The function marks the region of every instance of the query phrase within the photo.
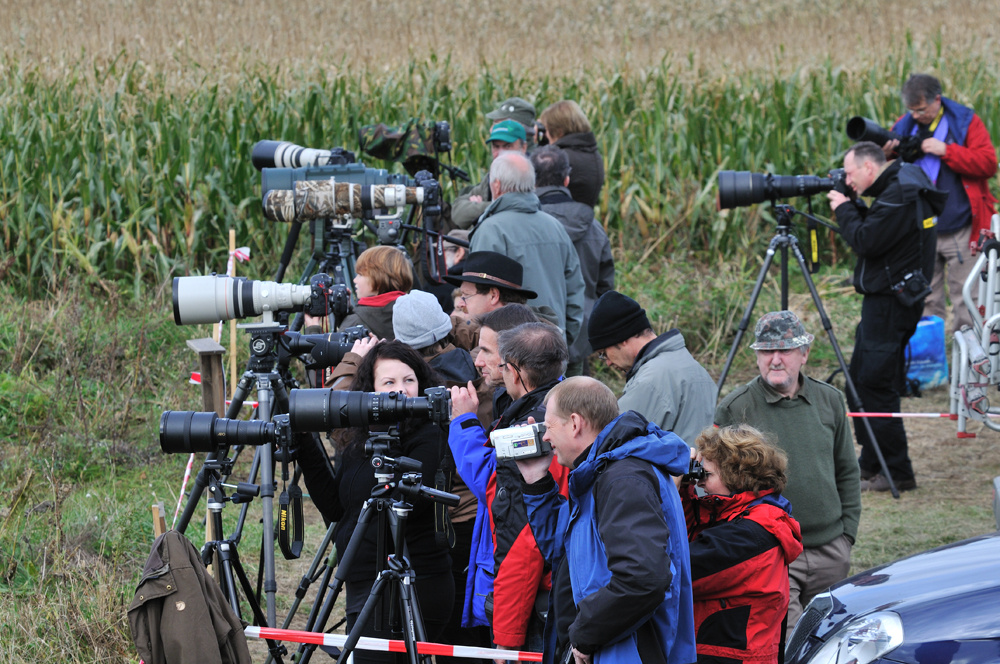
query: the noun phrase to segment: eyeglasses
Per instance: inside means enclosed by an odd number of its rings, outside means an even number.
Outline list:
[[[502,370],[507,367],[508,367],[520,376],[518,366],[510,362],[504,362],[497,365],[498,369]]]
[[[481,294],[478,292],[477,292],[469,294],[463,293],[460,294],[460,297],[463,302],[467,302],[469,300],[468,299]]]
[[[606,361],[607,357],[606,350],[603,350],[598,353],[598,359],[602,361]]]

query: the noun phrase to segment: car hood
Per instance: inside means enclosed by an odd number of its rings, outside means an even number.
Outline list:
[[[832,610],[817,626],[813,634],[824,640],[850,620],[875,611],[888,610],[900,614],[904,628],[904,643],[885,657],[890,660],[907,662],[930,661],[924,658],[932,650],[935,654],[934,661],[961,661],[969,649],[990,651],[993,662],[1000,657],[1000,557],[1000,531],[926,551],[855,575],[831,588]]]

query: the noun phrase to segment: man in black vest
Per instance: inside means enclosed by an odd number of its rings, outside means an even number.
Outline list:
[[[864,297],[849,370],[864,408],[870,412],[898,412],[905,373],[905,348],[920,319],[933,270],[936,243],[935,222],[947,195],[934,188],[920,167],[897,160],[887,161],[881,147],[872,142],[859,142],[849,150],[844,159],[846,182],[856,194],[874,198],[870,208],[836,191],[827,194],[845,240],[858,255],[853,285]],[[915,476],[908,456],[906,433],[899,418],[872,418],[871,426],[897,488],[902,491],[916,488]],[[856,427],[856,436],[862,450],[859,462],[862,476],[861,491],[889,491],[889,480],[879,472],[880,465],[864,427]]]

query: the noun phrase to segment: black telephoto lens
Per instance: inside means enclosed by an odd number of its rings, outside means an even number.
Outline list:
[[[176,453],[216,452],[232,445],[263,445],[275,440],[275,427],[272,423],[259,420],[244,421],[221,418],[215,413],[209,412],[181,411],[166,411],[161,415],[160,426],[160,443],[162,451],[169,454]]]
[[[718,186],[719,196],[718,203],[719,209],[725,209],[748,206],[762,202],[767,198],[765,183],[765,176],[747,171],[720,171],[718,175]]]
[[[324,432],[339,428],[362,427],[374,424],[388,424],[400,422],[411,415],[429,412],[428,399],[424,397],[407,398],[403,393],[370,393],[358,391],[341,391],[329,389],[294,389],[289,392],[289,413],[291,429],[296,432]]]

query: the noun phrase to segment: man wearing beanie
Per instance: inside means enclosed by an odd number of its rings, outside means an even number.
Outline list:
[[[634,410],[665,431],[672,431],[690,445],[701,431],[712,424],[717,392],[715,384],[708,373],[693,357],[686,348],[683,336],[676,328],[658,336],[652,330],[644,309],[634,300],[613,290],[605,293],[596,302],[589,319],[588,332],[590,344],[607,365],[626,373],[626,384],[618,402],[621,411]]]

